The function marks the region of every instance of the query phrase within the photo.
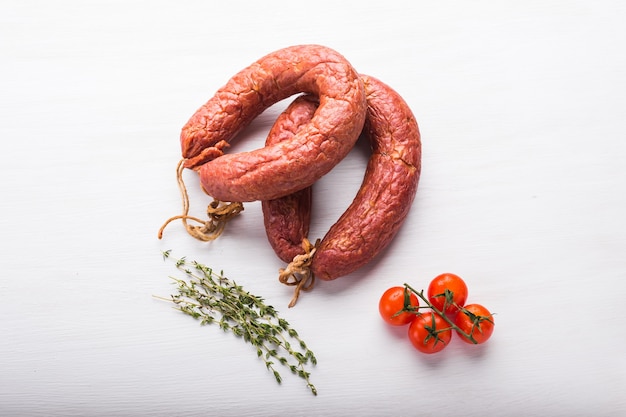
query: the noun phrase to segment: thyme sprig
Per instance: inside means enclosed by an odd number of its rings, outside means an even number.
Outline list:
[[[225,332],[230,332],[255,347],[257,356],[263,360],[267,369],[271,372],[278,383],[282,383],[282,377],[278,370],[277,365],[285,366],[294,374],[304,379],[312,394],[317,395],[317,390],[310,380],[310,372],[306,370],[306,365],[317,365],[317,360],[314,354],[287,321],[279,316],[277,311],[271,306],[266,304],[263,298],[251,294],[235,283],[224,276],[223,272],[217,273],[207,266],[195,261],[188,261],[183,257],[175,261],[176,268],[186,274],[186,280],[172,277],[179,293],[171,295],[171,301],[176,305],[176,309],[200,321],[200,325],[216,324]],[[171,250],[163,252],[164,259],[170,258]]]

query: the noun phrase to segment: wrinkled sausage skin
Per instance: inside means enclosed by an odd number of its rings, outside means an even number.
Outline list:
[[[316,277],[326,280],[331,280],[348,274],[363,266],[389,245],[399,230],[407,215],[413,202],[417,190],[421,168],[421,138],[417,122],[408,105],[398,93],[382,82],[370,76],[361,75],[365,85],[368,106],[365,132],[370,139],[372,152],[362,184],[353,202],[326,234],[313,258],[311,269]]]
[[[277,256],[284,262],[289,263],[297,255],[305,253],[301,244],[304,237],[308,236],[310,223],[312,187],[308,187],[283,197],[271,200],[265,200],[261,202],[265,228],[268,239]],[[318,106],[318,100],[311,96],[300,96],[291,103],[284,112],[280,114],[269,132],[265,146],[289,140],[312,118]]]
[[[386,247],[397,233],[409,211],[415,196],[419,180],[421,165],[421,139],[418,125],[412,112],[400,95],[384,83],[370,76],[361,75],[366,89],[368,107],[364,133],[370,140],[372,151],[360,189],[350,206],[324,236],[312,260],[311,269],[315,276],[325,280],[331,280],[349,274],[367,263]],[[275,217],[307,216],[311,209],[311,202],[303,199],[277,199],[281,202],[282,212],[275,212],[272,224],[265,223],[270,243],[276,232],[271,227],[287,227],[292,221],[287,218],[279,220]],[[290,230],[296,235],[292,239],[292,251],[298,251],[301,241],[307,234],[301,234],[303,228]]]
[[[363,82],[349,62],[334,50],[318,45],[298,45],[273,52],[260,59],[234,76],[206,103],[194,113],[181,132],[182,155],[186,159],[185,167],[198,170],[203,189],[214,198],[224,201],[245,201],[268,200],[283,196],[311,185],[334,167],[352,148],[362,130],[367,106]],[[319,107],[311,119],[292,139],[251,151],[234,154],[222,154],[231,139],[257,116],[274,103],[301,92],[312,94],[319,98]]]

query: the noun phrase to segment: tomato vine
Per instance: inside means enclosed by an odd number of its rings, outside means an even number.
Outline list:
[[[453,332],[458,334],[464,342],[471,344],[482,344],[490,338],[495,324],[492,313],[480,304],[465,305],[467,297],[467,286],[461,278],[453,274],[441,274],[431,281],[427,294],[422,290],[418,290],[406,282],[402,287],[393,287],[384,292],[379,302],[379,310],[382,317],[387,323],[397,326],[402,325],[409,325],[408,335],[411,342],[418,350],[427,353],[434,353],[440,351],[448,345]]]

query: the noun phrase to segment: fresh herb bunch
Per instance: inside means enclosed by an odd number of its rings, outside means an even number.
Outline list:
[[[224,276],[222,272],[216,273],[210,268],[195,261],[188,262],[184,257],[176,260],[175,266],[185,273],[188,280],[171,277],[177,286],[178,293],[171,296],[171,301],[176,305],[176,309],[200,321],[201,325],[216,324],[225,332],[230,332],[254,346],[258,357],[262,358],[268,370],[272,372],[279,385],[283,379],[275,367],[276,363],[288,367],[292,373],[304,379],[308,387],[315,396],[318,392],[310,380],[310,372],[306,371],[305,364],[317,365],[317,358],[286,320],[279,317],[277,312],[272,306],[266,305],[263,298],[251,294],[235,283]],[[171,251],[163,251],[164,258],[169,258]]]

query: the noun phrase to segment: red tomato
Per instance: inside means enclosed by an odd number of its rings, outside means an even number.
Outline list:
[[[430,283],[427,292],[428,298],[435,308],[449,316],[453,316],[457,314],[459,307],[463,307],[467,299],[468,293],[468,289],[463,279],[456,275],[451,273],[443,273],[434,278]]]
[[[419,302],[417,297],[414,293],[402,286],[396,286],[386,290],[381,297],[379,303],[379,312],[384,321],[395,326],[400,326],[408,324],[415,318],[415,314],[403,310],[407,299],[409,304],[417,309]]]
[[[466,306],[460,311],[455,320],[455,323],[460,329],[462,331],[468,335],[472,335],[477,344],[485,343],[491,336],[495,325],[493,316],[486,308],[479,304],[471,304]],[[459,333],[463,341],[471,344],[473,342]]]
[[[452,336],[452,332],[448,323],[439,315],[433,312],[419,314],[411,323],[408,330],[408,337],[413,346],[419,351],[425,353],[434,353],[443,350],[449,343]]]

